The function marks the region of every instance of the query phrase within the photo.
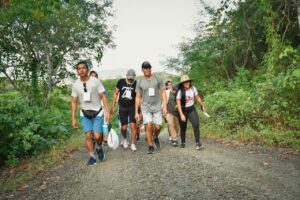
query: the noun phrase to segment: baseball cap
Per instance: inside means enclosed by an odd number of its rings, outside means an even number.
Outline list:
[[[150,63],[148,61],[144,61],[142,64],[142,68],[151,68],[152,67]]]
[[[135,79],[136,75],[135,71],[133,69],[129,69],[126,74],[126,78],[129,79]]]

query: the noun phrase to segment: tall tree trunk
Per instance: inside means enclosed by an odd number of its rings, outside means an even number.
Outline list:
[[[38,71],[37,67],[38,69],[37,61],[35,60],[33,60],[31,64],[30,69],[31,75],[30,73],[31,90],[31,97],[33,100],[35,104],[40,104],[39,94],[38,83]]]
[[[44,107],[47,107],[48,105],[49,96],[51,92],[53,84],[53,80],[52,77],[54,73],[52,58],[51,57],[49,52],[46,57],[47,61],[47,65],[48,77],[47,87],[44,94]]]

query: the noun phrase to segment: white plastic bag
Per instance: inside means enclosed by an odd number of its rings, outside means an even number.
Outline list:
[[[108,136],[108,141],[107,143],[110,148],[114,149],[114,150],[118,148],[119,144],[119,138],[114,129],[111,128],[109,133]]]

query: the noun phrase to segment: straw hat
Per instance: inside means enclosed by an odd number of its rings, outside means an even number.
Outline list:
[[[188,81],[192,81],[192,79],[190,79],[188,75],[183,75],[182,77],[181,75],[180,84],[181,84]]]

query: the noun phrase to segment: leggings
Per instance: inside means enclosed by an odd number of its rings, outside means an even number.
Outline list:
[[[196,143],[200,143],[200,127],[198,114],[196,109],[194,105],[193,106],[185,108],[185,109],[183,112],[186,118],[186,122],[181,121],[180,117],[179,116],[180,130],[181,142],[184,143],[185,143],[185,138],[186,134],[187,124],[188,120],[190,120],[194,131],[194,135]]]

